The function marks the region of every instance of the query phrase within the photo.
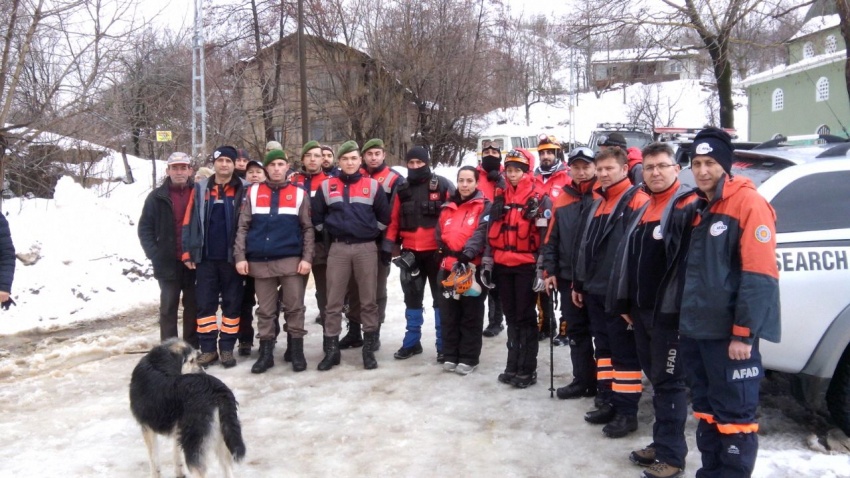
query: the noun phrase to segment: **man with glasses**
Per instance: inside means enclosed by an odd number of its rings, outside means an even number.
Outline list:
[[[572,182],[567,172],[567,168],[563,161],[563,153],[560,145],[554,136],[543,134],[538,136],[538,152],[540,164],[534,172],[535,186],[554,202],[563,192],[564,186]],[[556,333],[553,305],[551,296],[547,293],[538,295],[538,340],[548,339]],[[560,331],[559,335],[565,339],[564,331]]]
[[[501,141],[484,139],[482,143],[482,156],[481,163],[478,167],[479,173],[478,188],[491,204],[494,199],[496,189],[505,187],[504,177],[502,173]],[[504,328],[502,324],[503,314],[498,291],[494,288],[489,291],[487,299],[488,319],[488,324],[481,334],[485,337],[496,337]]]
[[[552,219],[542,251],[544,268],[547,274],[546,290],[557,289],[561,296],[561,331],[566,335],[570,348],[573,376],[572,383],[557,389],[557,396],[562,399],[596,396],[596,367],[589,319],[586,307],[578,307],[570,300],[577,257],[577,250],[588,212],[596,197],[593,190],[596,184],[596,168],[594,162],[595,153],[589,148],[581,147],[569,152],[568,159],[572,181],[564,186],[562,193],[554,200]]]
[[[670,207],[682,197],[690,196],[690,201],[696,200],[691,188],[681,185],[678,180],[679,166],[675,161],[673,149],[667,143],[652,143],[643,150],[642,180],[651,198],[633,217],[625,233],[611,280],[613,291],[608,296],[608,307],[633,326],[637,352],[641,367],[653,386],[655,419],[652,444],[642,449],[632,452],[629,458],[635,464],[650,467],[643,472],[643,478],[666,478],[683,476],[687,449],[684,432],[687,415],[687,390],[679,352],[678,313],[656,313],[656,299],[664,276],[670,269],[689,227],[689,216],[683,209]]]

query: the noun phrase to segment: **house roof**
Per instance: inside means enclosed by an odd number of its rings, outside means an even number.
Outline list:
[[[741,82],[740,86],[747,87],[766,82],[772,80],[817,67],[837,62],[846,60],[846,50],[841,50],[832,53],[817,55],[789,65],[779,65],[775,67],[748,77]]]
[[[598,51],[593,53],[591,57],[591,63],[607,63],[630,62],[657,60],[665,60],[697,56],[698,48],[684,47],[681,49],[673,50],[662,48],[636,49],[629,49]]]
[[[833,14],[829,15],[826,15],[814,17],[805,22],[797,33],[787,40],[787,42],[791,42],[818,32],[840,25],[840,18],[838,14]]]

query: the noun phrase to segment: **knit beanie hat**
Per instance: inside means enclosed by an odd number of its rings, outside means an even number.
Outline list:
[[[269,165],[273,161],[278,159],[282,159],[288,162],[287,156],[283,150],[275,149],[268,152],[265,157],[263,164],[264,167]]]
[[[229,146],[221,146],[214,151],[213,156],[214,161],[219,158],[223,156],[235,161],[238,156],[236,148]]]
[[[303,146],[301,154],[302,158],[309,150],[313,149],[320,148],[320,146],[318,142],[314,140],[308,142]]]
[[[361,151],[361,154],[366,154],[364,153],[370,149],[377,148],[384,150],[384,142],[378,138],[374,138],[367,141],[364,145]]]
[[[620,133],[615,132],[609,134],[600,144],[600,146],[611,147],[618,147],[626,149],[627,145],[627,142],[624,136]]]
[[[424,163],[429,164],[430,160],[428,150],[421,146],[415,146],[406,153],[405,158],[405,162],[408,162],[412,159],[418,159]]]
[[[695,137],[692,144],[690,153],[692,160],[695,156],[704,155],[709,156],[719,163],[727,174],[731,175],[731,171],[734,147],[732,145],[731,136],[725,131],[719,128],[713,127],[709,127],[699,132]]]
[[[358,151],[359,147],[357,143],[353,140],[349,140],[342,144],[337,151],[336,158],[340,158],[344,155],[353,151]]]

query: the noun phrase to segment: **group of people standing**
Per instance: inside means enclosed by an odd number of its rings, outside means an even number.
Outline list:
[[[503,156],[497,142],[483,141],[480,165],[460,167],[455,184],[431,170],[428,150],[417,145],[405,154],[406,179],[385,164],[384,142],[375,138],[361,146],[350,140],[334,151],[311,140],[301,150],[302,171],[293,171],[281,145],[269,143],[263,163],[248,160],[246,152],[224,145],[213,153],[213,176],[193,181],[189,156],[176,152],[168,158],[167,180],[146,199],[138,232],[161,288],[161,338],[177,336],[177,303],[183,295],[183,338],[201,350],[201,365],[235,366],[234,349],[249,357],[253,345],[252,310],[256,299],[259,356],[251,371],[260,374],[274,365],[273,351],[280,331],[287,333],[285,358],[296,371],[304,371],[304,297],[309,274],[313,273],[325,354],[317,369],[325,371],[340,363],[340,349],[361,347],[364,369],[376,368],[391,263],[399,267],[405,306],[405,336],[394,357],[400,361],[421,353],[426,281],[430,291],[434,315],[436,357],[446,371],[466,375],[478,367],[483,336],[496,336],[507,327],[507,360],[498,381],[523,389],[536,383],[539,340],[557,335],[557,341],[569,346],[574,380],[556,391],[562,400],[594,396],[594,408],[584,416],[587,422],[602,425],[605,437],[619,438],[635,431],[644,374],[653,385],[655,418],[652,444],[628,455],[651,478],[683,476],[687,449],[683,436],[689,395],[698,424],[697,444],[704,464],[697,476],[750,476],[756,459],[758,386],[762,375],[758,339],[779,340],[779,307],[773,210],[747,178],[731,175],[733,148],[728,133],[710,127],[696,136],[690,153],[697,188],[681,186],[673,150],[665,143],[652,143],[642,151],[628,150],[624,137],[613,133],[597,152],[581,146],[565,155],[555,138],[540,135],[538,168],[532,153],[519,147]],[[560,295],[560,326],[555,326],[554,305]],[[349,322],[347,334],[341,338],[344,310]],[[629,169],[641,155],[641,167]],[[485,302],[490,315],[484,327]]]

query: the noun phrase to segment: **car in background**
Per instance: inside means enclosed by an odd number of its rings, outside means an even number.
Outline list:
[[[605,141],[611,133],[615,132],[621,134],[626,139],[627,147],[636,147],[641,150],[647,145],[653,141],[653,136],[649,132],[645,131],[635,124],[625,123],[598,123],[596,129],[592,131],[587,146],[595,151],[599,151],[599,145]]]
[[[776,212],[777,251],[776,260],[779,271],[782,330],[781,343],[759,342],[765,369],[791,374],[794,396],[815,410],[826,406],[835,423],[850,436],[850,153],[850,140],[833,136],[794,137],[793,140],[817,141],[821,144],[796,144],[782,137],[745,149],[736,149],[731,174],[749,177]],[[681,145],[677,155],[684,168],[680,176],[681,183],[694,185],[693,176],[689,170],[688,145]]]

